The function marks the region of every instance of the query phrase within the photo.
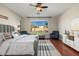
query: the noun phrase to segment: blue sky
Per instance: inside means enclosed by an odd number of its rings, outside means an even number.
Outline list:
[[[32,21],[32,25],[35,26],[43,26],[47,23],[49,22],[47,21]]]

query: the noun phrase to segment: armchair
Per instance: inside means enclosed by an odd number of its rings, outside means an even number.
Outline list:
[[[54,32],[50,33],[50,38],[53,39],[59,39],[59,31],[52,31]]]

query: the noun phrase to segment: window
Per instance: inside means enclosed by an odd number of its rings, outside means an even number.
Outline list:
[[[48,32],[48,21],[46,20],[35,20],[31,22],[31,26],[32,28],[31,27],[32,34],[43,35]]]

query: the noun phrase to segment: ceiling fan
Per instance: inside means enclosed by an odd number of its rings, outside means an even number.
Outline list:
[[[35,9],[39,12],[40,12],[44,11],[42,10],[49,7],[47,6],[43,6],[43,4],[42,3],[38,3],[35,5],[31,4],[29,5],[37,8]]]

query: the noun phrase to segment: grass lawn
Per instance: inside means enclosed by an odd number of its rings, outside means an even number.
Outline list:
[[[32,34],[37,35],[43,35],[47,32],[43,31],[38,31],[36,32],[32,32]]]

